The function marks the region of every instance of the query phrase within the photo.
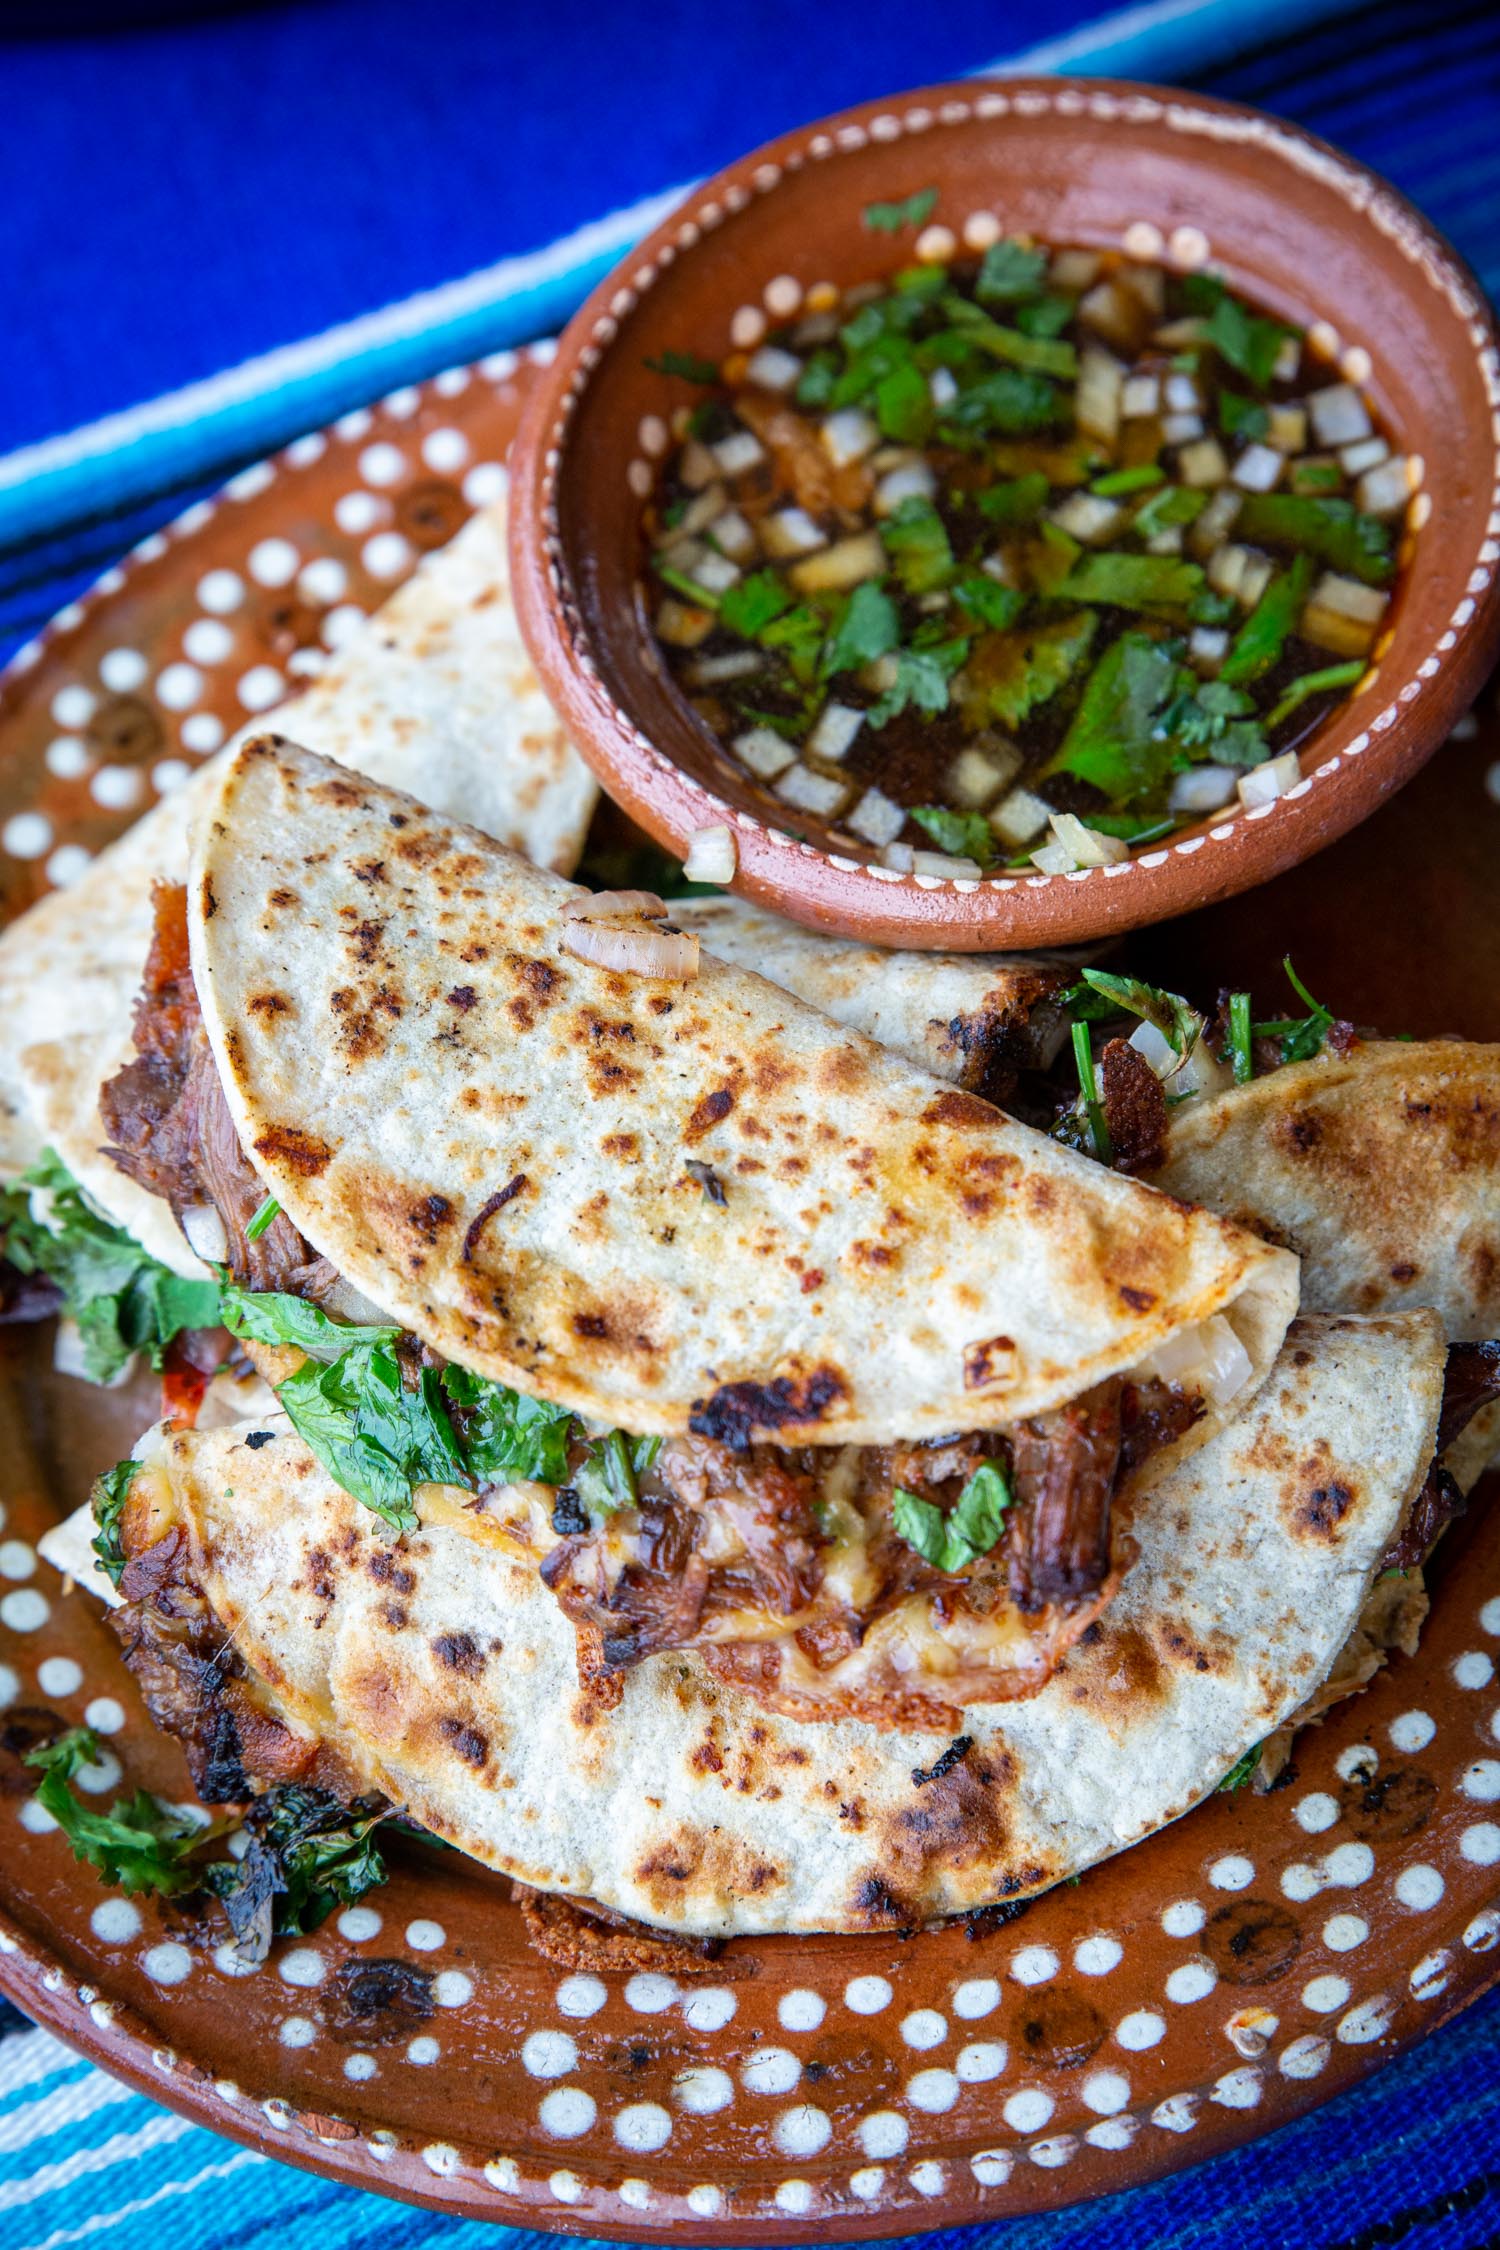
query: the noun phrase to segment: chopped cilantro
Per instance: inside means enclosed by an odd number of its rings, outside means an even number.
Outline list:
[[[1254,682],[1277,663],[1300,614],[1310,579],[1311,565],[1307,556],[1299,554],[1288,569],[1274,575],[1237,634],[1220,669],[1219,680],[1232,687]]]
[[[1181,996],[1130,977],[1089,968],[1081,972],[1083,984],[1112,1010],[1132,1014],[1152,1024],[1181,1058],[1187,1056],[1202,1030],[1202,1017]]]
[[[942,518],[930,500],[914,495],[904,500],[881,524],[881,536],[903,586],[910,594],[919,595],[946,586],[955,566],[950,539]]]
[[[1004,1516],[1013,1496],[998,1462],[984,1461],[969,1480],[953,1510],[947,1512],[898,1485],[893,1496],[894,1527],[901,1538],[934,1567],[954,1574],[994,1548],[1004,1529]]]
[[[1006,727],[1015,727],[1068,682],[1088,651],[1099,623],[1094,612],[1087,610],[1027,628],[1018,628],[1000,640],[984,642],[974,668],[976,692],[982,695],[988,715]]]
[[[874,400],[877,423],[883,435],[894,442],[905,445],[922,445],[931,432],[935,410],[927,381],[914,362],[907,360],[881,377],[875,385]]]
[[[723,599],[720,595],[703,586],[689,575],[657,557],[653,562],[653,568],[663,583],[694,606],[712,613],[717,612]]]
[[[1049,480],[1043,472],[1033,472],[992,486],[978,495],[976,505],[987,520],[1001,527],[1018,527],[1034,521],[1045,504],[1050,492]]]
[[[958,445],[995,434],[1022,435],[1044,429],[1059,419],[1062,409],[1062,395],[1046,377],[1029,369],[1001,366],[963,388],[959,398],[946,408],[937,434]]]
[[[1236,538],[1291,547],[1322,560],[1335,570],[1376,586],[1387,584],[1394,570],[1391,528],[1386,523],[1357,509],[1348,499],[1272,492],[1246,495],[1235,522]]]
[[[1224,1776],[1218,1785],[1219,1793],[1237,1791],[1252,1779],[1261,1758],[1262,1744],[1258,1742],[1244,1752]]]
[[[864,224],[870,231],[893,233],[923,224],[935,208],[938,200],[938,191],[934,186],[914,193],[902,201],[875,202],[865,207],[862,215]]]
[[[1143,539],[1153,538],[1170,529],[1191,524],[1206,505],[1208,496],[1202,489],[1180,486],[1170,486],[1156,492],[1137,509],[1132,519],[1131,530]]]
[[[269,1193],[258,1207],[245,1229],[245,1238],[248,1243],[259,1240],[280,1213],[281,1207],[276,1197]]]
[[[1229,1044],[1235,1084],[1249,1083],[1254,1076],[1253,1035],[1250,994],[1245,991],[1231,993],[1229,1003]]]
[[[1298,332],[1277,321],[1255,315],[1227,292],[1221,295],[1206,323],[1203,339],[1231,366],[1248,379],[1255,389],[1263,391],[1269,386],[1278,354],[1286,338]]]
[[[995,836],[983,814],[977,811],[961,812],[937,805],[911,808],[910,817],[921,826],[942,851],[956,857],[972,859],[982,868],[991,867],[996,857]]]
[[[1141,463],[1134,466],[1112,471],[1094,480],[1088,488],[1092,493],[1101,497],[1125,496],[1161,485],[1165,480],[1165,471],[1157,463]]]
[[[899,622],[895,605],[877,581],[867,579],[853,590],[822,650],[819,669],[825,679],[841,672],[855,670],[896,648],[899,638]]]
[[[829,403],[838,373],[838,356],[827,347],[819,347],[809,358],[797,383],[794,394],[798,404],[810,408],[821,408]]]
[[[1072,1047],[1094,1154],[1101,1163],[1108,1165],[1113,1161],[1112,1141],[1098,1090],[1090,1037],[1086,1022],[1075,1021],[1071,1028]]]
[[[395,1530],[404,1534],[418,1528],[413,1499],[415,1487],[425,1483],[469,1488],[473,1480],[461,1459],[452,1424],[444,1410],[439,1375],[430,1367],[421,1368],[411,1388],[404,1381],[402,1365],[390,1344],[357,1344],[327,1366],[310,1360],[277,1386],[277,1394],[295,1429],[337,1483]]]
[[[1063,743],[1044,769],[1044,776],[1064,772],[1095,785],[1118,806],[1158,788],[1170,770],[1175,751],[1162,723],[1177,689],[1178,665],[1168,646],[1128,630],[1109,646],[1089,676]]]
[[[773,570],[763,569],[746,576],[725,591],[719,602],[718,621],[726,629],[748,640],[758,639],[768,625],[794,604],[794,596],[782,578]]]
[[[719,381],[720,370],[716,363],[694,354],[668,349],[655,358],[647,357],[644,363],[651,371],[667,376],[680,378],[699,385],[713,385]]]
[[[503,1484],[526,1480],[561,1486],[567,1479],[568,1447],[573,1418],[570,1411],[517,1392],[452,1362],[442,1370],[441,1387],[457,1422],[464,1460],[480,1483]]]
[[[226,1281],[222,1291],[222,1318],[231,1333],[242,1339],[268,1345],[289,1345],[322,1362],[333,1362],[355,1345],[391,1344],[401,1332],[396,1324],[361,1326],[337,1321],[316,1305],[298,1296],[274,1292],[250,1292]]]
[[[1025,606],[1026,596],[1017,589],[1003,585],[983,571],[961,572],[953,586],[954,599],[968,617],[976,623],[997,630],[1004,630],[1014,625]]]
[[[1066,326],[1074,311],[1074,300],[1064,295],[1052,294],[1018,304],[1013,314],[1016,326],[1029,336],[1056,336]]]
[[[1264,404],[1251,400],[1236,392],[1225,390],[1219,394],[1218,415],[1221,430],[1230,437],[1256,442],[1264,438],[1270,426],[1269,410]]]
[[[1045,251],[1012,238],[1004,238],[987,248],[974,287],[974,293],[982,304],[1014,303],[1039,295],[1046,274],[1047,256]]]
[[[593,1515],[606,1515],[638,1505],[638,1477],[648,1471],[660,1449],[661,1438],[627,1438],[623,1432],[613,1429],[591,1446],[587,1457],[572,1479],[572,1488]]]
[[[1222,626],[1232,621],[1238,611],[1234,598],[1206,587],[1189,603],[1188,614],[1191,623],[1213,626]]]
[[[1162,719],[1163,730],[1187,751],[1210,753],[1215,763],[1249,767],[1264,762],[1270,752],[1263,730],[1253,717],[1254,705],[1250,696],[1221,678],[1187,688]]]
[[[918,649],[901,650],[896,657],[896,680],[869,711],[867,724],[878,730],[905,709],[914,708],[933,715],[948,709],[951,676],[965,660],[971,643],[965,637]]]
[[[239,1959],[249,1965],[263,1960],[275,1935],[304,1935],[319,1927],[336,1908],[350,1906],[387,1879],[387,1867],[373,1837],[386,1809],[380,1799],[363,1799],[347,1807],[328,1792],[288,1783],[254,1800],[246,1809],[241,1827],[249,1845],[240,1858],[216,1862],[204,1869],[204,1882],[223,1905]]]
[[[1267,731],[1274,731],[1306,701],[1313,696],[1355,686],[1361,678],[1366,668],[1365,660],[1361,658],[1322,668],[1302,675],[1291,682],[1266,716],[1264,723]]]
[[[106,1813],[80,1801],[70,1784],[79,1771],[100,1762],[101,1752],[97,1737],[87,1728],[74,1728],[54,1741],[29,1751],[25,1762],[42,1775],[35,1792],[38,1801],[63,1833],[77,1860],[93,1866],[105,1883],[131,1894],[150,1893],[173,1895],[197,1887],[199,1879],[188,1858],[203,1836],[199,1825],[143,1790],[117,1801]]]
[[[139,1464],[132,1458],[117,1463],[97,1478],[90,1494],[90,1503],[97,1529],[91,1544],[96,1558],[112,1584],[118,1589],[127,1560],[120,1538],[120,1521]]]
[[[1203,586],[1203,571],[1199,565],[1172,556],[1106,551],[1081,554],[1056,591],[1062,598],[1111,605],[1138,611],[1184,612]]]
[[[1283,962],[1284,971],[1298,996],[1307,1004],[1309,1011],[1307,1017],[1280,1019],[1254,1024],[1255,1036],[1279,1039],[1281,1048],[1280,1060],[1284,1064],[1310,1059],[1319,1052],[1334,1021],[1332,1012],[1312,996],[1294,969],[1291,959],[1288,955]]]
[[[150,1256],[131,1236],[101,1213],[50,1147],[16,1185],[0,1194],[0,1249],[18,1272],[47,1276],[61,1293],[61,1311],[77,1323],[82,1341],[84,1371],[90,1381],[109,1384],[136,1353],[145,1351],[153,1366],[160,1367],[165,1346],[182,1330],[215,1328],[221,1319],[217,1282],[183,1277]]]

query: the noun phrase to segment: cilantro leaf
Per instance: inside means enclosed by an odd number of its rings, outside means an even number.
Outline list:
[[[461,1447],[469,1468],[482,1483],[507,1483],[521,1480],[560,1485],[567,1481],[568,1447],[573,1418],[571,1411],[509,1389],[452,1362],[442,1370],[441,1387],[459,1420]]]
[[[680,378],[699,385],[713,385],[719,381],[719,367],[716,363],[694,354],[668,349],[655,358],[647,357],[643,363],[652,371],[666,376]]]
[[[621,1430],[612,1430],[593,1443],[585,1460],[572,1479],[572,1488],[594,1517],[637,1506],[639,1497],[637,1479],[652,1466],[662,1443],[660,1437],[639,1437],[631,1441]]]
[[[1263,1745],[1259,1741],[1244,1752],[1227,1772],[1217,1786],[1220,1793],[1237,1791],[1251,1780],[1260,1761]]]
[[[975,698],[982,701],[988,715],[1007,728],[1015,728],[1036,708],[1047,701],[1067,683],[1087,653],[1099,624],[1096,613],[1085,609],[1070,616],[1015,630],[980,643],[970,672]]]
[[[1006,1478],[997,1462],[986,1461],[973,1473],[953,1510],[947,1511],[898,1485],[893,1498],[894,1527],[907,1544],[936,1568],[952,1574],[962,1570],[995,1547],[1004,1529],[1004,1516],[1012,1497]]]
[[[1310,697],[1357,685],[1366,668],[1366,659],[1358,658],[1303,674],[1292,681],[1266,716],[1264,723],[1267,731],[1274,731]]]
[[[766,627],[793,605],[794,597],[782,578],[772,570],[764,569],[750,574],[727,589],[721,597],[717,614],[719,623],[741,637],[751,640],[759,639]]]
[[[798,404],[808,408],[821,408],[829,403],[838,373],[838,356],[828,347],[819,347],[809,358],[795,387],[795,397]]]
[[[1307,554],[1299,554],[1289,568],[1274,575],[1237,634],[1219,672],[1220,681],[1233,687],[1255,681],[1276,664],[1300,614],[1309,584],[1311,564]]]
[[[1178,665],[1169,648],[1140,634],[1126,631],[1106,650],[1089,677],[1063,743],[1043,771],[1044,776],[1065,771],[1091,783],[1118,806],[1154,789],[1166,779],[1175,753],[1162,721],[1178,687]]]
[[[16,1185],[0,1194],[0,1243],[11,1264],[24,1274],[45,1274],[60,1291],[63,1313],[77,1322],[82,1342],[84,1370],[90,1381],[106,1384],[118,1376],[133,1355],[143,1350],[158,1368],[166,1345],[183,1329],[216,1327],[221,1318],[218,1283],[182,1277],[153,1258],[126,1232],[101,1213],[50,1147]]]
[[[958,639],[921,649],[903,650],[896,655],[896,677],[894,683],[869,710],[867,724],[878,730],[909,707],[934,715],[948,709],[951,676],[965,660],[971,643],[966,639]]]
[[[1235,523],[1235,536],[1250,542],[1287,546],[1320,559],[1336,570],[1376,586],[1387,584],[1394,570],[1391,528],[1381,520],[1359,511],[1349,499],[1272,492],[1246,494]]]
[[[824,678],[857,669],[894,649],[899,641],[899,622],[895,605],[876,580],[865,580],[853,590],[832,633],[824,645],[818,669]]]
[[[991,867],[996,857],[996,838],[983,814],[976,811],[960,812],[936,805],[911,808],[910,816],[933,840],[940,850],[953,856],[970,858],[982,868]]]
[[[946,408],[938,434],[959,445],[993,434],[1023,435],[1043,429],[1062,418],[1062,393],[1041,373],[1017,367],[1002,366],[964,387],[958,399]]]
[[[908,360],[881,376],[874,389],[876,419],[883,435],[894,442],[906,445],[922,445],[930,434],[936,411],[928,383],[915,363]]]
[[[1137,509],[1131,522],[1131,530],[1144,540],[1156,537],[1167,530],[1192,523],[1207,503],[1207,493],[1202,489],[1179,486],[1170,486],[1155,492]]]
[[[1013,313],[1016,326],[1029,336],[1057,336],[1071,319],[1075,308],[1072,298],[1061,295],[1048,295],[1018,304]]]
[[[1264,405],[1229,390],[1223,390],[1218,397],[1218,414],[1220,427],[1226,435],[1256,442],[1265,437],[1270,425],[1269,411]]]
[[[1127,496],[1164,484],[1166,472],[1155,462],[1146,462],[1108,472],[1092,481],[1088,490],[1101,497],[1118,497]]]
[[[1309,1015],[1298,1019],[1282,1019],[1254,1024],[1255,1036],[1279,1039],[1281,1048],[1280,1060],[1284,1064],[1310,1059],[1319,1052],[1334,1022],[1333,1012],[1314,998],[1295,971],[1291,959],[1288,955],[1283,962],[1283,968],[1297,995],[1308,1005]]]
[[[900,201],[875,202],[865,207],[862,216],[865,227],[873,232],[896,233],[908,227],[920,226],[930,215],[938,202],[938,189],[930,186]]]
[[[91,1544],[95,1555],[112,1584],[118,1589],[127,1559],[120,1541],[120,1520],[139,1464],[133,1459],[124,1459],[104,1472],[95,1482],[90,1495],[91,1509],[98,1529]]]
[[[1030,336],[1006,326],[977,311],[970,301],[954,293],[948,301],[954,325],[968,345],[1007,365],[1071,381],[1079,372],[1076,348],[1066,340]]]
[[[946,585],[954,570],[954,559],[947,529],[932,502],[915,494],[902,501],[880,526],[882,540],[892,559],[898,577],[908,592],[918,596]]]
[[[1204,339],[1227,363],[1246,377],[1257,390],[1263,391],[1269,386],[1278,354],[1285,339],[1298,333],[1280,322],[1253,314],[1226,291],[1214,306],[1204,332]]]
[[[1026,596],[1017,589],[1002,584],[983,571],[962,572],[954,583],[953,590],[956,601],[965,614],[976,623],[997,630],[1005,630],[1014,625],[1025,606]]]
[[[81,1802],[70,1785],[76,1773],[100,1760],[99,1741],[89,1728],[77,1728],[27,1753],[26,1763],[41,1773],[35,1797],[65,1835],[76,1859],[93,1866],[105,1883],[131,1894],[154,1892],[170,1896],[198,1886],[198,1876],[187,1861],[203,1835],[199,1826],[142,1790],[104,1812]]]
[[[312,1302],[288,1293],[247,1291],[227,1281],[222,1288],[222,1317],[225,1325],[239,1338],[268,1345],[287,1345],[301,1350],[312,1360],[334,1362],[356,1344],[391,1344],[400,1333],[398,1325],[361,1326],[337,1321]]]
[[[1047,252],[1012,238],[1004,238],[987,248],[974,287],[974,293],[981,303],[1013,303],[1037,295],[1041,290],[1047,267]]]
[[[1089,990],[1116,1010],[1132,1014],[1154,1025],[1179,1056],[1186,1056],[1203,1030],[1203,1018],[1183,997],[1131,977],[1089,968],[1081,972],[1082,980]]]
[[[357,1344],[328,1366],[310,1360],[277,1387],[277,1395],[297,1431],[337,1483],[400,1533],[414,1531],[418,1521],[412,1502],[414,1487],[425,1482],[469,1489],[473,1480],[460,1455],[453,1428],[443,1409],[441,1384],[435,1370],[423,1367],[413,1388],[405,1384],[400,1362],[390,1344]]]
[[[992,486],[978,495],[976,505],[987,520],[1001,527],[1021,526],[1035,520],[1049,496],[1050,486],[1046,473],[1037,471]]]
[[[1199,565],[1166,555],[1142,555],[1112,551],[1082,554],[1056,589],[1062,598],[1146,611],[1185,611],[1203,585],[1203,570]]]

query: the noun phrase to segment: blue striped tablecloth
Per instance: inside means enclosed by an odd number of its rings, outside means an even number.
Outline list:
[[[1473,2250],[1500,2242],[1500,1994],[1350,2094],[1264,2141],[1129,2195],[1051,2216],[943,2238],[1011,2250],[1212,2250],[1252,2243],[1256,2250]],[[1313,0],[1160,0],[1115,22],[1097,59],[1084,52],[1074,65],[1172,78],[1278,110],[1343,145],[1406,188],[1461,248],[1493,292],[1500,281],[1500,11],[1472,0],[1379,0],[1350,12]],[[424,2214],[291,2170],[193,2127],[93,2069],[0,2002],[0,2250],[54,2250],[107,2237],[111,2250],[156,2250],[167,2228],[200,2249],[342,2250],[378,2238],[387,2250],[462,2250],[498,2239],[494,2230]],[[0,651],[20,641],[127,548],[266,444],[263,400],[224,427],[224,452],[144,496],[121,460],[100,456],[85,505],[0,548]],[[792,120],[755,105],[757,84],[785,85],[785,58],[770,51],[786,27],[752,10],[691,13],[716,85],[741,82],[746,95],[707,164]],[[1008,26],[999,14],[984,27],[970,8],[909,8],[899,74],[908,83],[989,61]],[[541,312],[559,318],[593,275],[599,246],[586,243],[553,262],[544,289],[520,300],[494,289],[453,357],[515,340]],[[857,27],[867,10],[836,0],[848,30],[849,60],[841,76],[826,36],[817,46],[822,108],[869,94]],[[634,72],[643,104],[650,60],[622,10],[597,20],[596,70]],[[341,405],[387,386],[357,342],[320,356]],[[104,41],[79,50],[80,86],[111,66],[124,95],[126,50]],[[1029,5],[1012,12],[1024,32],[1073,24],[1080,10]],[[591,27],[564,6],[558,27],[576,39]],[[492,129],[454,98],[458,129]],[[569,121],[557,120],[552,154],[566,162]],[[443,335],[428,338],[426,370],[443,363]],[[285,213],[284,223],[317,224],[316,213]],[[960,15],[970,52],[952,52]],[[80,115],[79,128],[107,129],[105,117]],[[315,45],[317,6],[309,7],[309,52]]]

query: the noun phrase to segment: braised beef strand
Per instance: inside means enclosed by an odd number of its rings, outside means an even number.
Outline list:
[[[1441,1532],[1466,1509],[1466,1498],[1452,1474],[1434,1461],[1401,1529],[1381,1560],[1380,1574],[1416,1568],[1421,1565]]]
[[[202,1019],[189,961],[185,887],[158,883],[153,896],[153,933],[133,1022],[137,1055],[100,1089],[100,1112],[111,1138],[110,1157],[127,1176],[169,1203],[180,1224],[184,1212],[212,1205],[225,1225],[228,1270],[241,1286],[316,1296],[335,1279],[334,1269],[314,1252],[291,1221],[279,1213],[253,1242],[245,1232],[266,1198],[266,1191],[244,1154],[226,1102]]]
[[[1110,1381],[1060,1411],[1020,1423],[1011,1437],[1011,1451],[1016,1520],[1007,1544],[1018,1607],[1030,1613],[1056,1601],[1070,1606],[1098,1589],[1108,1571],[1110,1506],[1120,1464],[1121,1432],[1121,1384]]]
[[[1441,1453],[1452,1444],[1482,1407],[1500,1395],[1500,1341],[1475,1341],[1449,1345],[1436,1449]]]
[[[1450,1472],[1441,1465],[1441,1455],[1454,1443],[1482,1407],[1500,1395],[1500,1341],[1476,1341],[1449,1345],[1434,1461],[1398,1535],[1382,1558],[1381,1573],[1410,1570],[1421,1565],[1440,1535],[1467,1507],[1467,1498]]]
[[[1145,1057],[1128,1040],[1116,1037],[1106,1044],[1096,1066],[1099,1092],[1111,1143],[1115,1168],[1126,1174],[1150,1174],[1165,1162],[1169,1114],[1163,1084]]]

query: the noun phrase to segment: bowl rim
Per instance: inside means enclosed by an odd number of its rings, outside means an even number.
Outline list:
[[[1419,210],[1379,175],[1305,129],[1243,104],[1132,81],[1014,75],[945,82],[852,106],[766,142],[701,183],[599,283],[571,320],[525,409],[511,457],[510,562],[517,618],[543,687],[606,790],[656,840],[682,857],[695,830],[727,826],[736,841],[734,890],[808,925],[879,943],[978,951],[1074,942],[1150,924],[1264,882],[1338,838],[1426,762],[1479,690],[1500,635],[1500,351],[1489,305],[1466,264]],[[1071,129],[1086,120],[1143,124],[1208,142],[1250,143],[1336,192],[1358,220],[1412,266],[1465,329],[1491,413],[1486,498],[1474,508],[1482,527],[1462,577],[1465,590],[1398,674],[1380,676],[1381,709],[1355,722],[1356,699],[1334,711],[1306,745],[1323,753],[1291,789],[1260,807],[1227,806],[1118,863],[1054,876],[1018,869],[974,877],[900,873],[790,834],[719,794],[655,744],[614,694],[593,652],[559,521],[559,491],[580,406],[617,336],[666,270],[804,166],[953,125],[1051,113]],[[1153,257],[1172,254],[1156,229]]]

